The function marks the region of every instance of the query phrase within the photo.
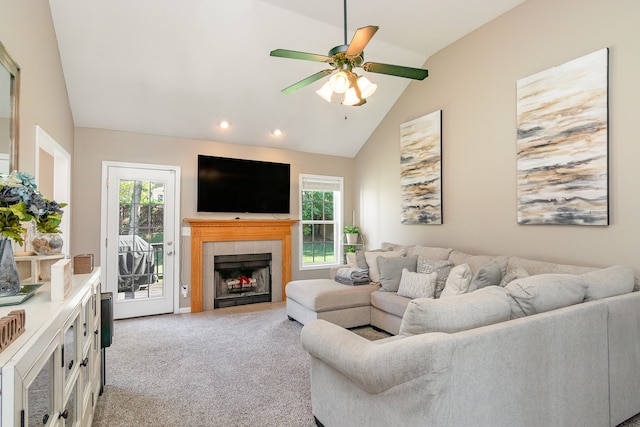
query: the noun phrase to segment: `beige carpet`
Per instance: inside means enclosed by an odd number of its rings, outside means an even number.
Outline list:
[[[298,322],[288,320],[282,303],[265,303],[193,314],[156,316],[116,321],[114,342],[106,351],[106,384],[103,395],[98,399],[94,421],[95,427],[172,426],[210,426],[241,427],[245,426],[310,427],[315,426],[311,412],[309,370],[309,355],[301,348],[299,336],[302,327]],[[369,339],[383,338],[389,335],[369,327],[352,329],[357,333]],[[624,427],[640,427],[640,416],[623,423]]]

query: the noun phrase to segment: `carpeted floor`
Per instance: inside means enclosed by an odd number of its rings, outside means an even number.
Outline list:
[[[282,303],[266,303],[229,308],[194,314],[156,316],[116,321],[114,342],[106,351],[106,386],[97,403],[93,426],[100,427],[162,426],[211,426],[242,427],[246,426],[309,427],[315,426],[311,412],[309,370],[309,355],[301,348],[299,336],[302,327],[298,322],[288,320]],[[371,340],[383,338],[389,335],[369,327],[353,329],[357,333]],[[626,427],[640,427],[640,415],[620,425]]]

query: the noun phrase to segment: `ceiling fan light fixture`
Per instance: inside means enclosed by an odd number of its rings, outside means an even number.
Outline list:
[[[329,81],[331,87],[334,92],[339,94],[344,93],[348,90],[350,86],[350,81],[349,76],[346,71],[341,71],[332,76]]]
[[[346,92],[343,99],[342,104],[345,105],[349,106],[353,106],[362,101],[358,97],[355,88],[351,87]]]
[[[330,82],[327,81],[320,89],[316,91],[317,94],[328,102],[331,102],[333,93],[333,90],[331,86]]]
[[[366,99],[374,93],[377,89],[377,84],[371,83],[366,77],[362,76],[357,79],[357,84],[360,90],[361,96],[364,99]]]

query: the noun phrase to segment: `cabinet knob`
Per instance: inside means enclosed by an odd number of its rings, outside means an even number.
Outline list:
[[[66,420],[69,414],[68,409],[65,409],[61,414],[60,412],[59,418],[64,418]]]
[[[86,357],[82,360],[81,365],[82,367],[86,367],[89,361],[88,357]]]

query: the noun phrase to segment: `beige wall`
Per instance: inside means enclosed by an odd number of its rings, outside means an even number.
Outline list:
[[[44,0],[0,0],[0,40],[21,69],[20,103],[19,107],[20,121],[20,138],[19,169],[35,175],[35,124],[39,125],[70,153],[73,152],[74,127],[55,34],[48,1]]]
[[[196,212],[196,197],[197,155],[201,154],[279,162],[291,163],[291,214],[283,217],[299,218],[298,177],[300,173],[343,176],[345,180],[345,220],[350,223],[353,204],[353,159],[295,152],[271,148],[253,147],[205,141],[184,139],[77,127],[75,137],[75,155],[72,206],[72,219],[73,253],[93,253],[96,265],[100,258],[100,188],[102,161],[108,161],[157,164],[181,167],[181,218],[207,217],[224,218],[236,218],[235,214],[200,214]],[[298,227],[293,227],[293,279],[328,277],[327,269],[302,272],[298,270]],[[190,238],[184,237],[181,245],[183,256],[181,278],[189,285],[190,271]],[[272,215],[240,215],[244,218],[272,218]],[[180,302],[180,307],[189,307],[189,298]]]
[[[474,253],[515,254],[542,259],[598,265],[627,264],[640,271],[638,244],[640,240],[639,145],[640,73],[640,3],[636,0],[617,0],[613,2],[598,0],[530,0],[434,55],[426,63],[430,76],[424,81],[411,84],[357,156],[356,160],[360,221],[371,246],[387,241],[452,247]],[[516,223],[516,83],[519,79],[605,47],[610,49],[609,105],[610,225],[605,227],[571,226],[521,226]],[[400,225],[399,158],[399,124],[440,109],[443,109],[443,225]]]

